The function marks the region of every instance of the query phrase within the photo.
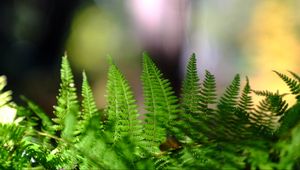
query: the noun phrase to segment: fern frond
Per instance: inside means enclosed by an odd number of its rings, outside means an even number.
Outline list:
[[[290,71],[287,71],[297,80],[300,84],[300,76],[294,72]]]
[[[234,139],[236,135],[235,133],[236,123],[238,121],[239,117],[237,117],[236,112],[238,104],[240,85],[240,76],[237,74],[234,78],[232,82],[226,89],[224,93],[221,97],[217,105],[217,110],[218,114],[215,116],[210,117],[215,120],[215,125],[217,128],[216,132],[215,132],[218,137],[229,139]],[[219,135],[222,134],[221,136]]]
[[[127,81],[117,67],[111,62],[109,69],[108,75],[107,92],[107,103],[108,123],[113,134],[113,139],[114,143],[123,137],[128,136],[133,139],[138,140],[141,138],[141,131],[142,129],[138,118],[139,116],[137,110],[137,105],[135,104],[135,100],[132,92]]]
[[[145,52],[143,55],[143,72],[141,77],[143,85],[146,111],[147,111],[145,120],[146,124],[145,125],[145,129],[146,141],[148,142],[151,152],[158,152],[158,146],[161,142],[165,140],[166,134],[166,129],[168,129],[171,122],[175,119],[176,115],[179,111],[178,100],[174,94],[169,81],[166,79],[164,79],[162,74],[150,58]]]
[[[99,112],[96,105],[92,90],[90,86],[85,72],[83,72],[82,93],[81,91],[82,99],[81,107],[82,106],[81,116],[81,120],[79,123],[83,126],[80,128],[86,129],[90,119],[96,116],[99,116],[98,112]],[[100,121],[100,118],[99,119]]]
[[[267,91],[254,91],[255,94],[265,96],[265,97],[266,98],[259,102],[259,105],[254,110],[254,112],[251,118],[257,124],[271,133],[272,133],[277,129],[279,125],[279,121],[281,117],[286,111],[288,107],[288,103],[282,98],[287,94],[279,94],[279,92],[274,93]]]
[[[59,94],[57,98],[57,106],[54,106],[55,112],[54,110],[54,115],[57,117],[52,120],[57,124],[57,126],[56,130],[63,130],[62,136],[66,138],[71,139],[73,135],[75,129],[77,117],[78,117],[79,109],[79,103],[77,99],[76,89],[74,83],[72,71],[70,65],[68,61],[67,56],[62,57],[61,72],[61,81],[60,85]]]
[[[248,77],[246,77],[246,83],[242,92],[242,94],[239,101],[238,106],[238,108],[239,110],[249,114],[253,109],[253,104],[254,106],[252,98],[250,94],[251,94],[251,88],[250,86]]]
[[[182,140],[188,141],[185,136],[195,136],[195,134],[198,134],[198,130],[195,126],[195,125],[199,125],[200,121],[199,123],[198,117],[201,116],[201,109],[199,104],[200,100],[200,88],[199,77],[197,73],[196,57],[193,53],[189,60],[187,67],[187,71],[184,79],[182,85],[182,92],[181,99],[180,103],[183,111],[179,116],[180,116],[180,120],[177,121],[177,125],[179,129],[179,130],[176,135],[178,137]],[[194,128],[197,129],[196,131],[193,130]],[[183,134],[180,132],[184,131]]]
[[[287,84],[290,89],[290,90],[292,93],[293,94],[299,96],[300,94],[300,83],[299,79],[298,81],[287,76],[287,75],[280,73],[276,71],[272,71],[274,72]],[[299,78],[295,73],[291,72],[290,72],[294,77],[298,79]]]
[[[240,76],[237,74],[234,78],[232,82],[229,87],[226,88],[225,92],[221,98],[220,99],[217,107],[218,107],[219,110],[221,115],[225,115],[226,117],[226,113],[234,111],[231,109],[234,109],[237,105],[238,104],[237,101],[239,97],[240,83]]]
[[[207,70],[205,70],[205,78],[202,84],[202,86],[200,92],[200,107],[202,112],[207,115],[208,114],[213,111],[212,110],[211,105],[213,105],[217,103],[216,85],[215,77]]]
[[[185,114],[190,114],[188,113],[194,114],[199,112],[200,111],[199,107],[200,95],[200,86],[199,81],[200,81],[199,77],[197,73],[196,58],[195,54],[192,54],[192,55],[189,60],[187,67],[187,72],[185,78],[183,82],[182,89],[182,98],[181,103],[185,111]]]
[[[203,139],[207,137],[206,132],[209,133],[211,132],[211,128],[215,126],[215,121],[214,119],[216,110],[214,105],[215,105],[217,101],[216,86],[215,77],[209,71],[205,70],[205,79],[204,79],[201,87],[200,88],[199,96],[199,100],[194,102],[197,102],[198,110],[197,114],[194,114],[192,118],[191,118],[189,122],[190,126],[189,128],[183,126],[183,130],[185,134],[195,142],[199,142],[202,143],[202,141],[207,139]],[[184,125],[187,122],[183,122]]]

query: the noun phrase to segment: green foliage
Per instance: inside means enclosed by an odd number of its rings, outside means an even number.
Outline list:
[[[56,130],[63,130],[62,132],[62,136],[67,139],[70,140],[73,138],[73,134],[75,130],[76,120],[79,114],[79,104],[77,98],[76,90],[72,72],[68,61],[66,56],[65,55],[62,59],[61,70],[61,81],[60,85],[59,94],[57,98],[57,106],[53,107],[55,108],[54,115],[56,115],[56,118],[52,120],[55,122],[57,126]]]
[[[146,115],[144,128],[145,132],[145,139],[147,143],[149,150],[154,153],[158,152],[158,145],[166,139],[167,131],[170,127],[171,124],[175,119],[178,112],[178,103],[177,105],[178,100],[174,94],[169,81],[166,79],[164,79],[162,74],[150,58],[145,52],[143,55],[143,68],[142,79],[144,92]]]
[[[70,65],[66,56],[62,58],[61,73],[61,80],[57,104],[54,108],[55,118],[51,119],[39,106],[29,99],[22,97],[26,106],[16,105],[11,102],[11,91],[4,92],[5,77],[0,77],[0,113],[1,117],[0,130],[0,169],[164,169],[300,169],[299,141],[300,143],[300,106],[299,102],[300,86],[300,77],[295,73],[289,72],[293,77],[274,71],[287,85],[291,89],[291,94],[282,94],[278,92],[252,90],[247,76],[245,85],[240,91],[241,77],[236,75],[221,97],[217,100],[215,76],[206,70],[202,83],[197,73],[196,57],[194,53],[188,62],[186,75],[183,82],[181,98],[178,100],[173,91],[169,81],[165,79],[155,64],[145,52],[143,58],[143,72],[141,78],[143,86],[145,100],[144,105],[146,111],[144,120],[140,117],[134,97],[126,78],[112,61],[108,70],[107,91],[107,105],[105,109],[98,109],[87,77],[84,71],[80,98],[77,95],[75,85]],[[290,107],[284,99],[285,95],[294,95],[298,101]],[[254,94],[264,97],[256,106],[252,100]],[[8,122],[5,116],[11,116]]]
[[[289,71],[289,73],[296,79],[291,78],[284,74],[280,73],[276,71],[274,71],[287,85],[289,87],[292,94],[296,95],[296,98],[299,102],[300,98],[300,77],[296,74],[293,72]]]
[[[127,81],[117,67],[111,62],[108,74],[107,92],[107,96],[108,103],[106,112],[108,113],[108,121],[109,129],[113,135],[113,141],[114,143],[124,137],[128,136],[134,140],[137,141],[141,140],[142,131],[142,127],[138,118],[139,117],[133,94],[131,90]]]
[[[84,73],[83,71],[82,93],[81,91],[82,99],[82,109],[80,117],[81,118],[79,123],[81,124],[80,130],[86,131],[85,130],[88,128],[89,120],[98,116],[99,116],[99,111],[97,108],[94,97],[93,96],[92,90],[90,86],[85,72]]]
[[[182,90],[182,94],[181,103],[185,113],[195,114],[199,114],[200,110],[199,104],[200,98],[200,85],[199,83],[200,79],[197,73],[196,58],[195,54],[194,53],[191,57],[187,66],[187,72],[184,80],[183,81]]]

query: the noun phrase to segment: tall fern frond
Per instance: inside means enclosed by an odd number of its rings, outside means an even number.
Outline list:
[[[121,138],[127,136],[137,141],[141,139],[141,132],[142,128],[140,124],[139,117],[137,110],[137,105],[134,103],[136,102],[127,80],[125,79],[123,75],[115,65],[111,62],[109,69],[108,75],[107,90],[107,105],[108,121],[109,127],[112,131],[113,135],[113,141],[116,142]]]
[[[99,113],[99,110],[97,108],[93,94],[92,90],[90,86],[85,72],[83,72],[82,93],[81,91],[82,98],[82,102],[81,105],[82,109],[81,114],[81,119],[80,124],[83,126],[80,128],[86,129],[90,119],[97,116],[100,116],[98,113]],[[100,117],[99,118],[100,121]]]
[[[178,120],[179,129],[181,129],[177,134],[176,136],[182,139],[184,139],[186,135],[190,136],[194,136],[198,133],[198,129],[194,127],[198,125],[199,125],[198,117],[201,116],[201,111],[199,103],[200,101],[200,85],[199,81],[200,81],[199,77],[197,73],[196,57],[193,53],[189,60],[187,67],[187,71],[184,79],[182,85],[182,90],[181,101],[180,103],[183,111],[180,115],[180,120]],[[196,132],[192,129],[197,129]],[[181,134],[182,129],[184,134]]]
[[[217,103],[216,84],[215,78],[213,74],[212,74],[207,70],[205,70],[205,77],[201,85],[200,90],[200,94],[198,103],[199,107],[199,112],[201,113],[196,116],[195,117],[196,121],[193,122],[192,127],[194,128],[190,129],[186,130],[192,132],[194,131],[192,129],[195,129],[196,134],[200,132],[205,134],[213,132],[210,130],[216,126],[215,115],[216,112],[215,105]],[[197,141],[201,143],[203,142],[203,135],[196,135],[192,135],[188,137],[192,138],[195,141]],[[207,135],[204,135],[205,136],[207,137]]]
[[[198,75],[197,72],[196,57],[193,53],[189,60],[187,67],[187,72],[183,81],[182,90],[182,94],[181,103],[185,111],[185,114],[195,114],[199,112],[200,111],[199,107],[200,95],[200,86],[199,82],[200,80]]]
[[[146,141],[148,142],[149,146],[148,146],[151,152],[157,152],[158,150],[157,146],[163,141],[165,140],[166,133],[166,129],[169,129],[169,126],[176,117],[176,115],[179,111],[178,100],[174,94],[169,81],[166,79],[164,79],[162,74],[150,58],[145,52],[143,55],[143,71],[141,79],[143,84],[145,103],[146,114],[145,123],[146,121],[145,127],[145,131]]]
[[[212,117],[215,121],[215,126],[217,126],[216,135],[222,138],[226,138],[228,139],[235,138],[236,133],[235,135],[234,131],[236,127],[236,122],[238,118],[236,114],[236,109],[238,105],[239,94],[240,88],[240,77],[238,73],[234,78],[230,85],[227,87],[224,93],[221,97],[219,101],[217,106],[217,110],[218,114],[214,117]],[[219,135],[222,134],[222,136]]]
[[[72,71],[70,65],[68,61],[67,56],[62,57],[61,72],[61,81],[60,85],[59,94],[57,97],[57,106],[54,106],[55,112],[54,110],[54,115],[57,117],[52,120],[57,124],[56,130],[63,130],[62,136],[66,138],[71,139],[73,135],[74,131],[76,127],[76,120],[79,115],[78,116],[79,110],[79,104],[77,98],[76,90],[73,77]]]

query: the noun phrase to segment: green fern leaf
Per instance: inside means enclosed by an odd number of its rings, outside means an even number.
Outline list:
[[[232,82],[226,89],[224,93],[221,97],[219,101],[217,106],[218,110],[218,114],[214,116],[214,115],[210,118],[214,120],[214,126],[218,127],[217,128],[214,133],[216,133],[217,137],[229,139],[234,139],[235,137],[234,129],[236,128],[236,123],[238,119],[236,115],[236,109],[238,105],[239,94],[240,84],[240,76],[237,74],[234,78]]]
[[[109,69],[108,75],[107,92],[107,103],[108,123],[110,128],[113,133],[113,141],[116,142],[121,138],[127,136],[138,141],[141,136],[141,131],[142,129],[138,118],[139,116],[137,110],[137,105],[135,104],[135,100],[132,92],[127,81],[117,67],[111,62]]]
[[[218,104],[218,108],[220,112],[221,115],[225,115],[226,117],[226,113],[231,112],[234,110],[238,103],[237,101],[239,97],[240,83],[240,76],[237,74],[234,78],[230,86],[226,88],[225,92],[221,98],[220,99]]]
[[[194,114],[199,112],[200,111],[199,107],[200,95],[200,90],[199,77],[197,73],[196,58],[195,54],[192,54],[188,63],[186,76],[183,82],[181,103],[185,111],[185,113],[189,113]]]
[[[274,72],[287,84],[290,89],[290,90],[292,93],[293,94],[299,96],[300,96],[300,82],[298,78],[300,77],[295,74],[296,73],[290,72],[297,80],[291,78],[284,74],[280,73],[276,71],[272,71]]]
[[[55,109],[54,114],[57,117],[52,120],[57,123],[57,127],[56,130],[63,130],[62,136],[68,139],[72,139],[73,134],[76,127],[75,127],[77,123],[76,123],[79,111],[79,104],[77,98],[76,90],[70,65],[68,61],[66,56],[65,55],[62,59],[61,70],[61,81],[60,85],[59,94],[57,98],[57,106],[54,106]]]
[[[300,76],[297,74],[291,71],[287,71],[297,80],[300,84]]]
[[[214,111],[213,110],[212,108],[211,110],[211,106],[217,103],[216,85],[215,79],[214,75],[213,75],[207,70],[205,70],[205,78],[202,84],[202,85],[200,93],[200,107],[202,112],[206,115]]]
[[[146,112],[147,110],[145,121],[146,122],[145,127],[145,140],[149,143],[148,147],[151,152],[155,152],[159,151],[157,146],[166,139],[166,129],[169,129],[170,123],[175,119],[176,115],[179,111],[178,100],[174,94],[169,81],[163,78],[162,74],[150,58],[145,52],[143,55],[143,71],[141,79],[142,79],[143,84]]]
[[[88,124],[89,124],[91,118],[98,116],[101,116],[99,115],[99,111],[97,108],[93,95],[92,90],[88,82],[88,80],[85,72],[83,72],[82,93],[81,91],[81,93],[83,98],[82,101],[81,105],[82,105],[81,119],[80,124],[83,126],[80,128],[86,129]],[[100,121],[100,118],[99,119]]]
[[[264,130],[266,130],[266,133],[268,133],[272,134],[278,129],[279,125],[279,121],[282,116],[286,111],[288,107],[288,103],[282,98],[287,94],[279,94],[279,92],[273,93],[274,92],[264,91],[257,91],[251,90],[256,94],[261,96],[265,96],[265,98],[261,101],[260,101],[258,106],[256,107],[258,108],[254,108],[254,112],[251,116],[252,121],[254,122]]]
[[[252,98],[250,94],[251,94],[251,90],[248,77],[246,77],[246,83],[242,92],[242,94],[239,101],[238,106],[238,110],[242,111],[242,112],[250,114],[248,113],[252,112],[253,108],[253,103]]]

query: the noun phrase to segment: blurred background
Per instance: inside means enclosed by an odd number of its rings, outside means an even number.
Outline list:
[[[299,0],[170,0],[69,0],[1,0],[0,5],[0,73],[8,77],[8,88],[13,90],[15,99],[18,100],[21,94],[35,101],[50,113],[55,102],[59,86],[59,71],[61,58],[66,50],[76,78],[77,87],[80,88],[82,70],[86,70],[95,93],[97,104],[102,108],[105,104],[105,93],[107,66],[107,56],[111,55],[126,77],[133,88],[136,98],[142,104],[142,93],[140,81],[142,52],[147,51],[152,57],[161,69],[166,78],[170,79],[177,95],[180,91],[180,83],[183,77],[187,60],[193,52],[197,54],[199,73],[202,79],[205,68],[215,74],[220,94],[231,81],[236,73],[240,73],[242,77],[248,76],[253,89],[261,90],[268,89],[275,92],[278,90],[282,93],[289,92],[284,83],[271,71],[275,70],[286,73],[286,69],[300,74],[300,25]]]

